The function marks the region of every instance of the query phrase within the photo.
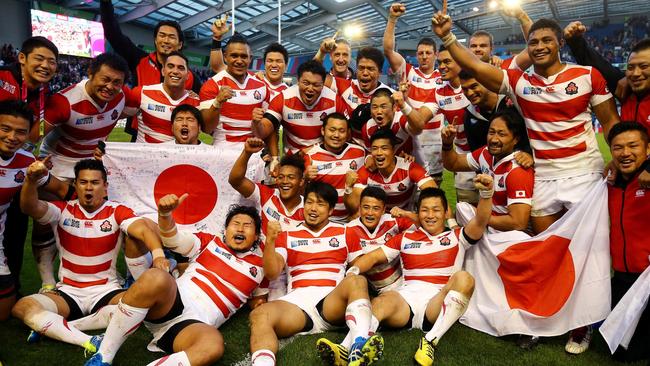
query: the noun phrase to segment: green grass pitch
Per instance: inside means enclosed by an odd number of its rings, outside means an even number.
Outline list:
[[[473,330],[457,323],[444,337],[436,354],[436,365],[520,365],[524,366],[547,365],[616,365],[610,358],[605,343],[597,332],[590,349],[582,355],[572,356],[564,353],[565,336],[543,339],[540,345],[532,351],[521,351],[514,343],[515,337],[496,338]],[[82,365],[85,359],[81,348],[46,339],[37,344],[29,345],[25,342],[29,329],[14,319],[0,324],[0,359],[6,366],[35,365]],[[247,318],[248,310],[242,309],[220,329],[224,336],[226,347],[225,355],[218,365],[247,365],[249,358],[248,354],[249,334]],[[378,365],[410,365],[420,336],[420,331],[382,331],[386,341],[385,358]],[[320,365],[315,349],[315,342],[321,335],[294,337],[278,354],[278,365]],[[142,328],[127,340],[115,359],[114,365],[144,365],[163,355],[149,352],[145,349],[151,335]],[[27,294],[34,293],[41,286],[31,253],[29,241],[25,248],[25,256],[22,277],[22,293]],[[455,200],[452,176],[446,171],[443,186],[451,203]],[[128,141],[128,136],[122,130],[115,130],[110,137],[110,141]],[[324,334],[332,340],[341,341],[345,334],[341,331]],[[599,143],[607,161],[611,158],[603,140],[599,135]]]

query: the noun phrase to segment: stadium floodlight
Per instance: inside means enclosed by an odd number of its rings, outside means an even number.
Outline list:
[[[358,24],[348,24],[348,25],[344,27],[343,32],[344,36],[348,39],[357,39],[362,37],[363,31],[360,25]]]
[[[496,9],[498,6],[498,2],[495,0],[491,0],[488,5],[489,8],[492,9]]]
[[[475,12],[478,12],[479,10],[479,8],[478,7],[474,7],[471,9]]]
[[[521,2],[521,0],[504,0],[503,3],[504,7],[508,8],[509,7],[513,7],[518,6]]]

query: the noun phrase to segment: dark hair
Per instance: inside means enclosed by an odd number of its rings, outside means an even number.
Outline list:
[[[381,201],[385,204],[387,200],[387,195],[385,191],[377,186],[368,186],[362,190],[360,197],[360,201],[365,197],[369,197],[377,199]]]
[[[524,120],[516,108],[512,107],[508,107],[500,110],[492,116],[490,123],[491,122],[500,117],[505,122],[507,127],[513,135],[518,141],[514,148],[526,152],[531,153],[530,145]]]
[[[642,40],[633,45],[633,46],[630,51],[630,53],[634,53],[643,51],[647,49],[650,49],[650,38],[646,38]]]
[[[371,101],[376,98],[381,97],[388,97],[391,102],[391,104],[394,104],[394,101],[392,97],[393,92],[390,89],[386,88],[380,88],[375,91],[371,97]]]
[[[535,31],[541,29],[548,29],[552,30],[555,34],[557,38],[558,44],[563,38],[563,30],[556,21],[549,19],[542,18],[534,22],[531,26],[529,30],[528,35],[529,36]]]
[[[265,50],[263,59],[266,60],[267,55],[272,52],[274,52],[281,53],[284,59],[284,63],[288,63],[289,55],[288,57],[288,52],[285,47],[280,44],[276,42],[272,42]]]
[[[224,52],[225,52],[230,44],[237,43],[243,44],[249,46],[250,48],[250,45],[247,38],[242,34],[238,32],[235,32],[230,38],[226,44],[224,48]]]
[[[324,200],[328,203],[330,209],[334,208],[338,200],[338,194],[335,188],[331,185],[327,183],[320,181],[313,181],[308,184],[305,189],[304,196],[306,199],[310,193],[313,193]]]
[[[461,69],[461,70],[458,75],[459,79],[462,80],[467,80],[475,78],[475,76],[471,74],[467,71],[465,69]]]
[[[425,37],[420,39],[416,46],[416,50],[420,45],[432,46],[435,53],[436,49],[436,45],[435,42],[432,38],[428,37]]]
[[[225,221],[225,226],[227,227],[232,219],[237,215],[241,214],[246,215],[252,218],[254,222],[255,226],[255,233],[259,235],[261,231],[261,224],[262,224],[260,216],[256,208],[251,206],[233,204],[229,208]]]
[[[371,135],[370,139],[370,143],[372,146],[372,144],[375,140],[382,139],[388,139],[390,142],[392,147],[394,147],[399,143],[398,139],[390,128],[381,128]]]
[[[124,73],[124,78],[126,81],[129,77],[129,67],[126,61],[119,54],[113,53],[107,52],[109,53],[104,53],[92,59],[88,68],[88,73],[92,75],[96,73],[100,70],[103,65],[105,65],[116,71]]]
[[[384,56],[382,52],[378,49],[373,47],[364,47],[358,51],[357,56],[357,66],[362,58],[368,59],[374,62],[377,66],[381,72],[383,66],[384,60]]]
[[[323,82],[326,80],[327,72],[321,63],[312,59],[307,61],[300,64],[297,70],[297,78],[299,79],[305,72],[309,72],[318,75],[322,77]]]
[[[171,118],[172,125],[178,113],[185,112],[190,112],[195,118],[201,127],[203,126],[203,119],[200,110],[193,106],[188,104],[182,104],[178,106],[172,111]]]
[[[44,47],[48,49],[54,53],[56,59],[58,60],[59,52],[57,46],[52,42],[46,38],[41,36],[35,36],[26,39],[22,44],[20,52],[27,56],[36,48]]]
[[[441,44],[438,49],[438,52],[446,51],[447,50],[445,46],[443,45],[445,44]]]
[[[326,116],[323,122],[323,128],[326,127],[329,122],[330,119],[344,120],[348,129],[350,128],[350,121],[344,114],[337,112],[332,112]]]
[[[491,48],[493,45],[493,38],[492,34],[486,31],[482,30],[479,30],[475,32],[470,36],[470,41],[471,39],[471,38],[480,37],[488,37],[490,46]]]
[[[154,34],[154,39],[156,38],[159,31],[162,26],[168,26],[172,27],[176,30],[179,41],[184,44],[184,35],[180,25],[177,21],[171,20],[162,20],[155,25],[153,36]]]
[[[23,118],[29,122],[29,128],[31,128],[33,121],[33,114],[27,103],[19,100],[6,100],[0,102],[0,116],[4,115],[11,116],[19,118]]]
[[[305,166],[305,162],[304,158],[302,154],[293,154],[289,155],[284,155],[280,161],[280,167],[286,166],[290,166],[296,168],[300,173],[302,178],[304,174]]]
[[[416,211],[419,211],[422,203],[424,199],[438,197],[441,199],[443,206],[444,210],[446,211],[448,207],[448,202],[444,191],[439,188],[429,187],[421,190],[417,203]]]
[[[101,160],[91,159],[84,159],[79,161],[75,164],[74,169],[75,181],[78,177],[80,171],[85,170],[89,170],[100,171],[104,182],[108,181],[107,180],[107,173],[104,165]]]
[[[608,144],[611,144],[612,140],[617,136],[622,133],[630,131],[638,131],[641,135],[642,139],[646,144],[650,141],[648,133],[646,127],[641,124],[637,122],[631,121],[623,121],[616,124],[611,128],[607,137]]]
[[[187,57],[182,53],[179,51],[173,51],[166,56],[168,58],[172,56],[176,56],[180,57],[185,61],[186,65],[188,68],[189,70],[189,61]]]

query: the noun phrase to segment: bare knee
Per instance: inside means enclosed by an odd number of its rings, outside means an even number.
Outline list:
[[[270,310],[270,305],[267,303],[260,305],[250,312],[249,316],[249,320],[251,329],[266,326],[272,326]]]
[[[145,296],[152,298],[157,298],[167,293],[171,287],[169,282],[173,282],[173,278],[165,271],[155,268],[150,268],[143,273],[131,287],[125,296],[127,298],[131,298],[135,297],[138,298]]]
[[[24,297],[19,300],[13,307],[11,311],[12,316],[22,320],[31,313],[34,313],[42,309],[39,303],[28,297]]]
[[[474,292],[475,281],[473,276],[469,272],[465,271],[457,271],[452,277],[452,289],[456,291],[460,292],[464,294],[470,295]]]
[[[208,336],[200,337],[201,341],[187,353],[191,365],[195,365],[199,366],[206,365],[211,365],[221,359],[224,353],[224,343],[223,338],[219,332],[215,330],[214,334]]]
[[[348,275],[344,280],[349,288],[356,290],[365,290],[367,293],[368,283],[366,277],[362,275]]]

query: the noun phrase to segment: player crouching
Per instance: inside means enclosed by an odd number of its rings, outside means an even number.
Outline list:
[[[410,324],[412,328],[422,329],[426,332],[414,357],[417,364],[429,366],[433,364],[434,350],[440,339],[465,311],[474,288],[474,278],[468,273],[461,270],[465,250],[481,238],[485,230],[491,214],[491,198],[494,192],[492,177],[480,173],[475,179],[475,185],[481,195],[476,215],[465,227],[445,231],[445,214],[447,210],[447,201],[443,191],[436,188],[423,189],[417,203],[417,214],[421,227],[395,236],[384,245],[358,259],[347,273],[365,273],[377,265],[391,262],[399,256],[402,263],[404,284],[395,290],[382,293],[372,301],[373,316],[378,320],[371,324],[384,324],[392,328],[401,328]]]

